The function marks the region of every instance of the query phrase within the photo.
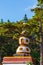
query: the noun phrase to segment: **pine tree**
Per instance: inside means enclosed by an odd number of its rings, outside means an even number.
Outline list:
[[[25,13],[23,21],[26,22],[28,21],[27,15]]]
[[[35,16],[34,14],[33,19],[37,20],[39,23],[39,29],[40,41],[40,65],[43,65],[43,39],[42,41],[43,37],[43,28],[42,30],[43,26],[42,23],[43,25],[43,0],[38,0],[38,6],[36,8],[32,9],[31,10],[35,12]]]

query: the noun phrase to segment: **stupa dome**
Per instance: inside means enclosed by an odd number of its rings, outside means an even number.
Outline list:
[[[29,39],[25,37],[20,37],[19,40],[19,44],[22,44],[20,45],[24,44],[28,45],[29,43]]]
[[[30,53],[30,49],[26,46],[19,46],[16,51],[16,53]]]

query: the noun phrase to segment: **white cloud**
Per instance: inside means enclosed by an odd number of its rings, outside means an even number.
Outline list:
[[[23,10],[27,11],[38,6],[34,5],[33,6],[29,6]]]
[[[30,10],[31,7],[30,6],[24,9],[26,11]]]

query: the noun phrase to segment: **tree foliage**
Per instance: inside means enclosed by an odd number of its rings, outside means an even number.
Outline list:
[[[42,33],[43,33],[43,9],[41,7],[36,7],[37,8],[31,9],[31,11],[34,11],[35,15],[32,17],[32,19],[29,19],[27,18],[27,15],[24,16],[25,21],[23,19],[19,21],[16,22],[12,22],[9,20],[7,22],[4,22],[3,19],[0,21],[0,48],[1,49],[0,52],[3,58],[3,56],[12,56],[16,52],[16,50],[19,44],[18,43],[19,43],[18,40],[19,39],[21,31],[22,32],[23,29],[26,30],[27,34],[26,35],[30,39],[29,46],[31,50],[31,54],[33,57],[36,58],[36,60],[39,62],[40,59],[40,46],[39,46],[39,43],[40,43],[40,20],[42,22]],[[38,3],[40,3],[40,4],[43,3],[43,1],[42,0],[38,0]],[[27,21],[25,22],[25,21]],[[43,35],[43,34],[42,35]]]

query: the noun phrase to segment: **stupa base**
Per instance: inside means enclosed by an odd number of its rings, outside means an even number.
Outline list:
[[[11,57],[4,57],[3,60],[2,64],[5,65],[16,65],[20,64],[21,65],[25,65],[30,62],[33,62],[35,65],[35,59],[30,56],[15,56]]]
[[[20,53],[22,54],[18,53],[13,55],[14,56],[30,56],[30,53]]]

